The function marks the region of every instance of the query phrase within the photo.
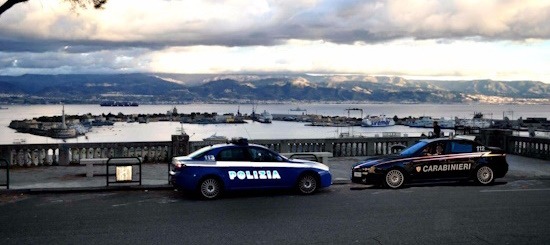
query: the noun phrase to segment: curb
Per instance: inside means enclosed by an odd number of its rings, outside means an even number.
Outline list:
[[[82,193],[116,191],[137,191],[160,190],[169,190],[173,189],[173,185],[142,185],[140,186],[123,186],[85,187],[63,188],[43,188],[21,189],[10,189],[0,190],[0,194],[17,194],[21,193],[30,194],[36,194],[59,193]]]
[[[350,184],[351,182],[351,180],[342,178],[337,178],[333,180],[332,185],[341,185]]]

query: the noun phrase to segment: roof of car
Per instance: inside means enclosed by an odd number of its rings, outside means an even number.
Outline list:
[[[246,146],[252,146],[266,148],[266,147],[261,145],[255,144],[238,144],[227,142],[229,143],[225,143],[215,144],[210,146],[212,150],[213,149],[222,148],[230,146],[235,146],[239,147]]]
[[[444,137],[446,138],[441,138],[423,139],[419,141],[421,141],[429,143],[435,142],[450,141],[464,141],[475,142],[475,141],[468,138],[460,137],[456,137],[452,138]]]

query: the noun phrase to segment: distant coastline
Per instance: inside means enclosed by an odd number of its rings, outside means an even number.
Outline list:
[[[133,107],[138,106],[140,105],[136,102],[120,101],[105,101],[100,103],[100,106],[135,106]]]
[[[304,101],[296,100],[287,100],[283,101],[275,100],[237,100],[216,100],[194,101],[165,101],[153,102],[149,101],[133,102],[127,102],[110,105],[104,102],[98,101],[77,101],[73,100],[65,101],[47,101],[49,102],[40,101],[21,103],[0,103],[0,109],[10,109],[4,106],[13,105],[25,106],[32,105],[56,105],[60,104],[73,105],[91,105],[95,104],[107,107],[134,107],[142,105],[175,105],[198,104],[210,104],[233,105],[250,105],[254,104],[261,105],[284,105],[319,104],[334,105],[343,104],[355,104],[359,105],[364,104],[401,104],[405,105],[426,104],[460,105],[550,105],[550,99],[508,99],[491,102],[492,101],[448,102],[422,102],[400,101],[384,101],[352,100],[339,101],[309,100]]]
[[[0,104],[97,104],[107,101],[129,101],[141,104],[223,103],[311,103],[439,103],[443,104],[460,103],[511,104],[550,104],[550,84],[534,81],[496,81],[487,79],[454,81],[440,80],[413,80],[392,76],[346,75],[276,74],[213,74],[197,76],[190,74],[159,74],[141,73],[125,74],[81,74],[2,76],[2,81],[8,85],[1,88]],[[39,91],[53,91],[50,93],[43,93]]]

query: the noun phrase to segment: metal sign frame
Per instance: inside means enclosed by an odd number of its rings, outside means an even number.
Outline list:
[[[140,187],[142,184],[142,161],[140,157],[112,157],[114,158],[109,158],[106,163],[106,184],[107,188],[111,184],[118,184],[135,183],[139,183]],[[110,175],[109,171],[109,167],[113,167],[113,166],[117,167],[126,166],[139,166],[139,180],[121,181],[110,181],[109,179]],[[111,160],[117,160],[119,159],[135,159],[138,161],[134,163],[111,163]]]
[[[288,158],[291,159],[302,159],[298,157],[301,157],[299,156],[307,157],[311,157],[316,160],[313,161],[317,162],[319,161],[318,157],[314,154],[309,153],[305,152],[303,153],[295,153],[289,156]],[[298,158],[293,158],[296,157]],[[306,160],[308,159],[303,159]]]

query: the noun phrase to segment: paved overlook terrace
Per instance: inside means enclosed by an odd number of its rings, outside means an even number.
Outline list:
[[[144,163],[169,163],[172,157],[186,155],[204,146],[212,144],[214,142],[196,141],[189,141],[189,135],[173,135],[171,141],[147,142],[120,142],[86,143],[36,144],[20,144],[0,145],[0,159],[4,160],[11,166],[30,166],[73,165],[79,164],[81,159],[121,157],[142,157]],[[400,148],[410,146],[422,138],[420,137],[364,137],[360,138],[337,138],[315,139],[304,139],[250,140],[251,143],[263,145],[277,152],[285,153],[330,152],[335,157],[347,157],[383,155],[397,152]],[[510,154],[536,158],[550,160],[550,138],[512,136],[512,131],[506,130],[500,130],[486,129],[479,132],[476,136],[481,142],[489,146],[495,146],[506,150]]]

